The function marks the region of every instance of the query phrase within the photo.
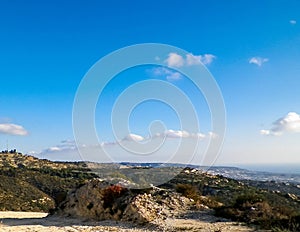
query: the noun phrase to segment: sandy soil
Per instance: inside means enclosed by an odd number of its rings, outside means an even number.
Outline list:
[[[3,232],[60,232],[96,232],[109,231],[132,232],[163,231],[167,232],[176,231],[212,232],[231,232],[238,231],[249,232],[254,230],[236,223],[227,221],[226,220],[214,217],[210,212],[199,212],[189,213],[189,215],[183,215],[181,218],[162,220],[153,223],[146,226],[139,226],[128,223],[111,221],[92,222],[76,219],[59,217],[57,216],[48,216],[44,213],[20,212],[10,212],[0,212],[0,231]]]

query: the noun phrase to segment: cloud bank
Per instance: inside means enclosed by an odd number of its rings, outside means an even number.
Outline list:
[[[162,138],[174,139],[179,138],[188,138],[199,139],[203,139],[210,136],[212,132],[208,132],[208,133],[207,137],[205,134],[199,133],[190,133],[186,131],[182,130],[174,130],[171,129],[167,130],[162,133],[158,133],[153,136],[154,139],[159,137]],[[142,141],[146,141],[150,139],[149,137],[144,137],[140,135],[134,134],[130,134],[126,136],[125,137],[122,141],[134,141],[138,142]]]
[[[290,112],[285,116],[280,118],[274,122],[273,123],[271,128],[269,129],[264,129],[260,131],[260,134],[263,135],[268,135],[279,136],[283,134],[284,133],[300,133],[300,115],[294,112]]]
[[[200,133],[190,133],[186,131],[182,130],[166,130],[164,133],[158,134],[155,136],[170,138],[193,138],[204,139],[206,136],[204,134]]]
[[[215,58],[217,57],[211,54],[198,55],[194,55],[190,53],[188,54],[184,57],[176,53],[168,53],[168,58],[163,61],[167,64],[167,66],[175,68],[185,67],[204,64],[204,65],[208,65],[212,63]],[[156,76],[163,76],[169,81],[176,81],[182,79],[183,76],[180,73],[164,67],[153,68],[152,73]],[[156,61],[157,60],[161,59],[159,57],[155,57]]]
[[[207,138],[212,138],[210,139],[218,138],[216,134],[212,132],[208,132],[207,135],[206,135],[202,133],[190,133],[186,131],[182,130],[173,130],[169,129],[161,133],[158,133],[153,136],[153,139],[160,137],[162,138],[173,139],[183,138],[188,139],[197,139],[201,140]],[[60,142],[60,144],[42,150],[42,152],[38,153],[35,152],[35,154],[47,154],[59,152],[62,152],[77,151],[77,146],[75,141],[73,140],[65,140]],[[137,134],[131,133],[127,135],[120,141],[133,142],[141,142],[146,141],[150,139],[148,136],[142,136]],[[103,142],[98,145],[89,146],[85,145],[78,145],[85,148],[91,148],[99,146],[105,147],[106,146],[111,146],[118,145],[119,141],[115,141],[113,142]]]
[[[41,152],[42,154],[47,153],[59,152],[64,151],[76,150],[77,148],[76,144],[74,140],[64,140],[62,141],[61,142],[61,143],[55,146],[50,147],[45,149]]]
[[[20,125],[8,123],[4,124],[0,124],[0,133],[3,134],[15,135],[20,136],[24,136],[28,134],[28,131],[24,129],[24,127]]]
[[[187,54],[186,57],[184,57],[176,53],[170,53],[169,52],[168,57],[165,61],[166,64],[171,67],[177,67],[190,66],[204,64],[204,65],[208,65],[213,62],[213,61],[217,57],[211,54],[198,55],[194,55],[191,53]]]

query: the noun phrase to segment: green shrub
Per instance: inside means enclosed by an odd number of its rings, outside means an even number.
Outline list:
[[[263,202],[265,199],[263,195],[251,192],[243,194],[242,194],[236,197],[234,204],[234,207],[238,208],[242,208],[248,205],[252,205],[259,202]]]
[[[177,184],[176,187],[176,191],[186,197],[194,200],[197,201],[201,195],[200,194],[198,190],[197,191],[196,187],[190,184]]]

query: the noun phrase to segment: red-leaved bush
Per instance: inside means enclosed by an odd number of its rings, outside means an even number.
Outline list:
[[[104,208],[111,207],[115,201],[117,199],[122,196],[126,191],[127,193],[127,189],[119,185],[112,185],[104,189],[103,193],[103,197],[104,205],[103,203]]]

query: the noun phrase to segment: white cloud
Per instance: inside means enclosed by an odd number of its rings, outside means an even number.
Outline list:
[[[0,133],[5,134],[16,135],[20,136],[24,136],[28,134],[28,131],[25,130],[23,126],[9,123],[5,123],[7,124],[0,124]]]
[[[116,142],[102,142],[101,141],[100,146],[104,147],[105,146],[110,146],[115,145],[118,143]]]
[[[168,58],[164,61],[166,62],[168,66],[173,67],[181,67],[183,66],[185,61],[184,62],[184,58],[180,55],[179,55],[176,53],[169,53]]]
[[[206,138],[206,135],[201,133],[190,133],[184,130],[173,130],[169,129],[162,133],[158,133],[154,136],[157,137],[165,137],[170,139],[181,138],[193,138],[202,139]]]
[[[193,134],[193,132],[190,136],[193,138],[203,139],[206,138],[206,135],[201,133],[197,133]]]
[[[212,139],[215,139],[219,137],[217,133],[213,132],[208,132],[208,136]]]
[[[62,158],[67,156],[72,159],[77,156],[78,158],[78,151],[76,142],[73,140],[62,140],[58,145],[52,146],[43,150],[39,153],[34,151],[30,152],[30,154],[35,155],[40,155],[44,156],[47,155],[51,155],[48,157],[55,157],[59,160],[66,160]],[[81,144],[79,148],[84,149],[88,151],[98,151],[99,146],[108,148],[111,147],[118,147],[120,142],[137,142],[146,141],[150,139],[149,137],[144,137],[138,134],[130,133],[120,140],[121,141],[102,142],[99,144],[91,145],[87,145]],[[213,138],[211,131],[207,135],[200,133],[190,133],[186,131],[182,130],[173,130],[169,129],[161,133],[156,134],[153,138],[154,139],[158,137],[169,139],[176,139],[180,138],[193,139],[197,139],[202,140],[209,137]],[[61,156],[61,158],[58,157]]]
[[[190,53],[185,56],[187,57],[184,57],[176,53],[169,53],[168,57],[165,61],[169,67],[178,67],[189,66],[198,65],[202,64],[207,65],[213,62],[213,61],[217,57],[211,54],[195,55],[194,55]]]
[[[271,131],[269,130],[262,129],[264,130],[260,130],[260,134],[263,135],[270,135],[271,133]]]
[[[282,135],[282,132],[277,132],[272,130],[268,130],[262,129],[264,130],[260,130],[260,134],[266,136],[278,136]]]
[[[182,56],[176,53],[170,53],[169,52],[168,57],[165,61],[166,64],[170,67],[175,67],[179,68],[180,67],[184,67],[196,65],[200,65],[202,64],[207,65],[213,62],[213,60],[217,57],[211,54],[197,55],[190,54],[192,53],[187,54],[185,58]],[[182,75],[179,72],[173,71],[167,68],[163,67],[153,68],[153,74],[157,76],[165,76],[168,81],[174,81],[182,79]],[[159,56],[154,59],[159,60]]]
[[[187,54],[186,57],[186,64],[189,66],[201,64],[202,55],[201,57],[201,55],[197,56],[191,54]]]
[[[190,136],[191,135],[187,132],[183,130],[182,131],[180,130],[168,130],[166,131],[165,131],[164,135],[169,138],[186,138]]]
[[[137,142],[145,140],[145,138],[141,136],[136,134],[131,133],[126,136],[125,137],[123,140],[124,141],[133,141]]]
[[[153,74],[156,76],[165,76],[165,78],[169,81],[174,81],[182,79],[182,75],[178,72],[175,72],[167,68],[161,67],[157,67],[159,68],[154,68],[153,70]]]
[[[174,81],[182,79],[182,75],[178,72],[175,72],[171,73],[172,74],[166,76],[166,79],[169,81]]]
[[[186,64],[187,66],[198,65],[202,63],[205,65],[212,63],[212,61],[217,57],[211,54],[198,55],[188,54],[187,54],[186,57]]]
[[[30,151],[26,154],[34,156],[40,154],[38,152],[34,151]]]
[[[170,129],[168,130],[167,130],[162,133],[158,133],[152,138],[159,137],[163,137],[171,139],[180,138],[192,138],[203,139],[207,137],[205,134],[199,133],[190,133],[184,130],[174,130]],[[143,141],[151,139],[148,137],[144,137],[140,135],[134,134],[131,133],[123,138],[122,141]],[[210,135],[211,131],[207,134]],[[114,144],[117,144],[117,142],[114,142]]]
[[[52,152],[61,151],[63,150],[63,148],[56,146],[48,148],[48,151]]]
[[[266,129],[260,131],[260,134],[265,135],[270,135],[279,136],[283,134],[284,132],[293,133],[300,133],[300,115],[294,112],[289,112],[287,115],[281,118],[280,118],[274,122],[272,127],[268,130],[264,130]]]
[[[256,57],[252,57],[249,61],[250,64],[254,64],[260,66],[261,66],[266,62],[270,61],[269,60],[268,58]]]
[[[64,140],[62,141],[61,142],[61,143],[55,146],[50,147],[45,149],[40,153],[42,154],[47,153],[51,153],[65,151],[75,150],[77,149],[76,142],[73,140]]]
[[[290,20],[290,22],[289,20],[290,24],[294,25],[298,22],[295,20]]]
[[[105,142],[101,143],[95,143],[87,141],[81,143],[77,149],[75,141],[69,140],[63,141],[40,152],[30,152],[30,154],[40,158],[59,161],[85,161],[102,163],[121,162],[125,161],[132,162],[170,162],[170,158],[172,158],[172,162],[179,163],[188,163],[190,159],[186,154],[192,154],[189,149],[193,149],[193,152],[197,152],[197,159],[199,163],[202,161],[202,155],[205,154],[210,138],[206,132],[205,134],[183,130],[167,130],[165,131],[161,131],[158,135],[154,135],[152,138],[131,133],[123,137],[116,141]],[[184,149],[180,149],[180,153],[178,153],[178,145],[182,143]],[[146,155],[135,155],[141,152],[140,154],[151,154],[150,156]],[[139,145],[136,141],[137,140],[141,141]],[[122,140],[127,137],[126,141]],[[176,157],[172,155],[176,153]]]
[[[162,133],[158,133],[152,138],[159,137],[165,137],[170,139],[181,138],[192,138],[203,139],[207,137],[205,134],[199,133],[190,133],[184,130],[174,130],[170,129],[168,130],[167,130]],[[84,145],[79,145],[82,147],[86,148],[90,148],[100,146],[109,146],[118,145],[120,141],[121,142],[123,141],[134,142],[138,142],[145,141],[151,139],[148,137],[144,137],[140,135],[132,133],[128,134],[124,138],[119,141],[103,142],[100,143],[100,145],[90,145],[88,146]],[[65,140],[60,142],[60,144],[44,149],[42,153],[57,152],[75,150],[77,150],[77,146],[74,140]],[[210,133],[209,131],[208,136],[210,136],[211,132]]]
[[[73,140],[63,140],[58,144],[54,146],[52,146],[43,150],[39,153],[34,153],[37,154],[43,154],[41,155],[49,154],[62,153],[60,154],[66,153],[73,152],[77,153],[78,151],[77,146],[82,149],[87,149],[96,150],[99,146],[102,147],[107,147],[116,145],[120,142],[116,141],[106,142],[102,142],[99,144],[91,145],[87,145],[83,144],[77,145],[75,141]],[[135,141],[136,142],[145,140],[145,138],[139,135],[131,133],[124,137],[121,141],[126,141],[131,142]]]

